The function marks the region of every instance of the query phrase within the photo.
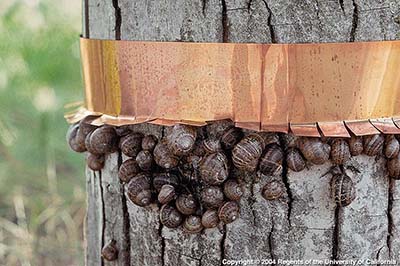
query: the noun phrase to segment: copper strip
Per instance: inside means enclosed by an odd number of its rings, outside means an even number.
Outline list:
[[[398,117],[394,118],[392,118],[395,125],[399,128],[400,128],[400,118]]]
[[[297,136],[316,137],[321,137],[316,123],[302,124],[296,124],[290,123],[290,128],[293,134]]]
[[[349,138],[351,137],[346,127],[342,121],[337,121],[339,122],[318,122],[318,126],[324,136],[329,137],[338,137]]]
[[[371,119],[370,122],[381,132],[385,134],[400,134],[400,129],[395,125],[393,120],[390,118],[384,118],[380,119]]]
[[[345,121],[345,124],[347,127],[354,135],[359,136],[370,135],[377,134],[381,133],[367,120],[363,120],[365,121]]]

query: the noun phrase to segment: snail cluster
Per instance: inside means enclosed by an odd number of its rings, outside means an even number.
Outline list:
[[[304,170],[311,164],[320,165],[330,161],[336,167],[332,170],[331,188],[333,200],[341,207],[349,205],[355,199],[355,189],[353,181],[343,170],[343,165],[353,156],[364,154],[368,156],[386,156],[389,176],[395,179],[400,179],[400,145],[397,136],[379,134],[361,137],[355,136],[348,138],[323,138],[299,137],[292,134],[284,134],[257,132],[245,132],[241,129],[231,125],[217,128],[215,132],[209,132],[203,127],[194,127],[180,124],[167,128],[165,136],[160,139],[152,135],[145,135],[134,131],[134,127],[127,126],[115,127],[106,125],[99,127],[90,125],[85,118],[79,123],[72,125],[69,130],[67,139],[70,146],[76,152],[87,152],[87,164],[90,169],[97,171],[103,169],[105,155],[120,150],[126,159],[120,166],[118,175],[121,183],[125,184],[126,194],[131,202],[142,207],[155,203],[160,205],[160,220],[163,225],[170,228],[182,227],[186,233],[199,233],[205,228],[212,228],[235,221],[240,215],[239,201],[243,193],[240,178],[233,177],[231,170],[235,168],[241,173],[258,173],[262,176],[281,176],[285,167],[297,172]],[[262,189],[262,196],[267,200],[277,200],[284,195],[286,188],[281,182],[271,178]]]

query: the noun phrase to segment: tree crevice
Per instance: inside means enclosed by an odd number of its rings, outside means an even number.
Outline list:
[[[222,42],[226,43],[229,42],[229,36],[228,19],[227,8],[226,1],[225,0],[221,0],[222,8]]]
[[[355,0],[352,1],[353,5],[353,12],[352,25],[350,33],[350,37],[349,41],[352,42],[354,42],[356,38],[356,34],[358,26],[359,18],[359,10],[358,6]]]
[[[263,0],[264,3],[269,14],[267,20],[267,25],[270,32],[271,40],[272,43],[277,43],[277,40],[274,27],[272,24],[272,18],[273,14],[272,11],[267,2],[267,0]]]
[[[131,243],[129,235],[130,235],[130,219],[128,209],[127,200],[124,189],[124,185],[122,183],[120,184],[121,188],[121,197],[123,216],[123,233],[126,237],[125,242],[123,253],[125,260],[125,265],[128,266],[130,265],[130,255]],[[122,158],[122,154],[118,152],[118,169],[121,165],[123,160]]]
[[[338,253],[339,247],[338,249],[339,243],[340,234],[339,229],[339,221],[340,207],[337,205],[335,209],[334,218],[333,238],[332,249],[332,255],[331,259],[334,260],[338,259]]]
[[[222,237],[220,243],[220,256],[221,266],[224,265],[223,261],[225,258],[225,243],[227,235],[227,226],[225,225],[223,225],[222,230]]]
[[[98,175],[100,191],[100,198],[101,204],[102,220],[102,224],[101,242],[101,247],[103,247],[105,242],[105,238],[106,220],[107,219],[106,214],[105,207],[104,194],[102,180],[102,175],[101,171],[97,171]],[[104,261],[102,257],[101,259],[101,266],[105,265],[104,264]]]
[[[118,0],[112,0],[112,3],[115,10],[115,29],[114,27],[115,33],[115,39],[117,40],[121,40],[121,26],[122,22],[121,9],[119,6]]]
[[[393,222],[393,218],[392,214],[393,208],[393,191],[395,184],[395,182],[389,176],[389,180],[388,199],[387,215],[388,225],[388,229],[386,243],[388,249],[389,255],[390,258],[392,255],[392,239],[391,239],[393,232],[393,226],[394,228]]]

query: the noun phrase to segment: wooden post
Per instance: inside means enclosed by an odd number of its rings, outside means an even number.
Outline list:
[[[330,174],[324,176],[331,165],[313,166],[299,174],[287,170],[278,179],[286,185],[287,193],[281,201],[267,202],[259,195],[264,180],[258,181],[255,176],[242,176],[245,187],[245,194],[241,201],[241,219],[222,228],[209,230],[199,235],[190,235],[163,227],[158,220],[159,207],[141,208],[130,203],[124,196],[124,189],[117,176],[117,170],[124,158],[120,153],[107,155],[105,168],[100,172],[87,171],[88,208],[85,233],[86,241],[86,264],[91,265],[220,265],[224,259],[240,260],[245,259],[259,260],[276,259],[397,259],[400,266],[400,183],[389,180],[384,166],[385,160],[360,156],[353,158],[349,165],[349,171],[356,183],[357,199],[347,208],[338,210],[329,196],[329,186]],[[321,0],[305,1],[283,0],[192,0],[165,1],[161,0],[116,0],[110,1],[84,0],[84,35],[91,38],[159,41],[296,43],[307,42],[344,42],[378,40],[393,40],[399,37],[399,26],[394,18],[400,11],[400,6],[394,1],[355,0],[327,1]],[[111,239],[116,239],[119,252],[118,260],[113,262],[102,261],[100,254],[102,246]],[[138,125],[135,130],[162,136],[164,131],[163,127],[148,125]],[[235,175],[244,175],[236,171]],[[274,265],[284,265],[278,262]]]

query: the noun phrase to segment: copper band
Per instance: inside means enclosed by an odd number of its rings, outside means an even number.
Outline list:
[[[118,125],[148,122],[165,125],[180,123],[201,125],[208,121],[228,118],[234,121],[237,126],[257,130],[287,132],[291,123],[298,132],[299,125],[310,124],[314,126],[305,130],[302,134],[316,135],[317,123],[324,135],[347,136],[342,121],[366,120],[383,118],[400,117],[400,76],[397,69],[400,64],[400,41],[311,44],[250,44],[216,43],[148,42],[81,39],[81,49],[86,98],[83,109],[67,116],[69,121],[76,121],[89,114],[103,115],[95,122]],[[370,123],[363,129],[366,123],[356,124],[351,123],[346,126],[358,133],[372,132]],[[374,121],[374,125],[383,132],[394,132],[394,127],[382,129],[381,124]]]

